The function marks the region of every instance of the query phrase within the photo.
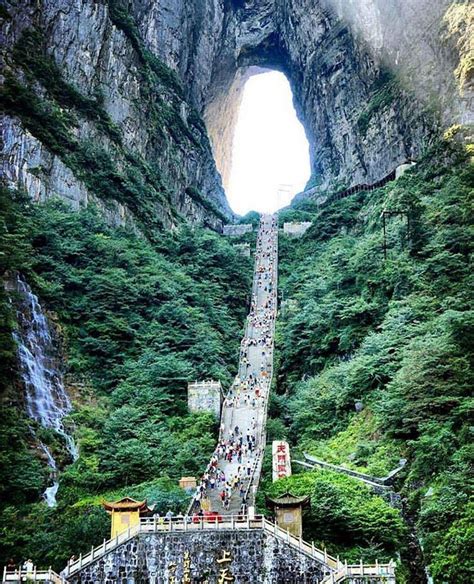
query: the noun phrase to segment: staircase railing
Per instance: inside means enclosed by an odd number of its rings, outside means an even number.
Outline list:
[[[21,570],[7,571],[7,567],[5,567],[3,573],[3,578],[2,583],[4,584],[10,582],[26,582],[30,583],[39,582],[47,582],[55,584],[67,584],[66,579],[62,576],[59,575],[50,568],[47,570],[37,570],[35,566],[32,570]]]
[[[94,548],[88,554],[69,564],[64,572],[65,578],[74,574],[131,539],[141,534],[160,533],[181,533],[205,531],[230,531],[262,530],[312,559],[322,564],[331,574],[323,580],[323,584],[342,582],[346,576],[394,576],[394,563],[367,565],[363,564],[353,565],[346,565],[323,550],[319,549],[315,545],[293,535],[262,516],[237,515],[219,516],[211,518],[185,517],[168,520],[161,518],[142,518],[139,524]],[[57,584],[66,582],[56,575],[57,580],[50,580]]]
[[[376,577],[387,583],[391,582],[395,583],[395,566],[392,560],[387,564],[380,564],[377,562],[374,564],[367,564],[345,565],[335,573],[332,573],[324,578],[321,582],[321,584],[336,584],[341,583],[351,577],[364,578],[368,578],[371,582],[370,578]]]

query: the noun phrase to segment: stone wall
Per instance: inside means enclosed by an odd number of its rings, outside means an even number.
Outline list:
[[[250,232],[253,231],[253,224],[241,224],[239,225],[225,225],[223,229],[223,235],[229,236],[238,237]]]
[[[306,584],[319,582],[323,575],[322,565],[260,529],[246,531],[233,530],[221,531],[140,535],[99,559],[68,579],[71,584],[93,584],[122,582],[128,584],[171,584],[171,582],[185,582],[217,584],[223,574],[222,570],[228,570],[226,576],[232,575],[237,583]]]
[[[211,412],[216,418],[220,417],[222,394],[222,388],[220,382],[212,381],[207,382],[198,382],[188,384],[188,408],[190,412]]]
[[[294,237],[301,237],[308,230],[312,223],[310,222],[285,222],[283,226],[283,230],[286,235]]]

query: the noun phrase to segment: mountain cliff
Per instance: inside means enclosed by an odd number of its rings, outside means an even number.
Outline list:
[[[6,72],[3,99],[7,114],[2,118],[5,175],[13,183],[24,186],[35,200],[58,194],[76,206],[91,199],[99,200],[112,222],[171,227],[183,219],[216,227],[232,217],[213,158],[207,134],[213,145],[216,163],[225,183],[229,177],[233,131],[245,80],[259,67],[278,69],[287,75],[294,93],[295,105],[310,142],[312,177],[309,187],[336,189],[381,179],[408,159],[418,158],[442,126],[468,121],[472,68],[466,55],[469,48],[468,3],[389,0],[353,0],[349,2],[330,0],[277,1],[205,0],[189,4],[178,0],[79,0],[41,1],[5,4],[2,14],[2,58]]]

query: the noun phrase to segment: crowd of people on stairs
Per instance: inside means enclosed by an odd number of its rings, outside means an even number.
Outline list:
[[[274,331],[277,303],[277,242],[278,230],[276,216],[268,215],[261,218],[257,241],[254,278],[250,310],[247,321],[246,332],[241,344],[238,374],[224,401],[222,409],[219,440],[210,462],[198,485],[193,504],[193,512],[201,517],[207,513],[243,514],[253,502],[254,493],[251,487],[258,483],[258,474],[264,447],[264,430],[268,397],[272,375]]]

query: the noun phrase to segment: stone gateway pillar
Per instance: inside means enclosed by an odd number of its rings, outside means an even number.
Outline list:
[[[303,508],[309,507],[310,503],[310,496],[295,496],[288,492],[280,497],[274,498],[267,498],[266,502],[268,507],[272,508],[274,512],[277,525],[281,528],[298,538],[302,536],[302,516]]]

